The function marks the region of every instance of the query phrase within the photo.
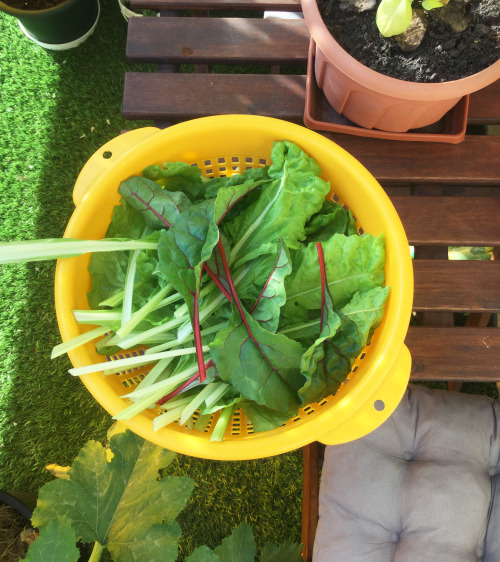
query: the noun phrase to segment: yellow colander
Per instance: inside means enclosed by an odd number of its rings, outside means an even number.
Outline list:
[[[110,141],[91,157],[79,176],[74,189],[75,210],[64,233],[67,238],[96,239],[104,237],[114,207],[119,201],[117,190],[121,181],[138,174],[149,165],[171,160],[196,164],[208,175],[231,174],[250,166],[264,166],[268,161],[274,141],[287,140],[295,142],[321,166],[323,178],[331,183],[332,193],[350,208],[357,220],[358,228],[375,235],[386,233],[386,283],[391,287],[384,317],[371,342],[358,357],[348,378],[336,394],[304,408],[283,426],[268,432],[254,433],[243,412],[235,411],[222,442],[210,441],[210,433],[216,421],[216,414],[204,432],[174,423],[154,432],[152,420],[159,413],[148,409],[124,424],[142,437],[166,448],[191,456],[222,460],[241,460],[272,456],[293,450],[314,441],[330,444],[347,442],[363,436],[375,429],[390,416],[403,396],[410,374],[411,356],[404,342],[411,314],[413,291],[412,265],[407,239],[398,215],[381,186],[358,161],[341,148],[321,135],[301,126],[266,117],[241,115],[230,115],[201,118],[173,126],[167,129],[143,128],[128,132]],[[88,308],[87,295],[91,280],[87,269],[90,257],[86,255],[58,260],[55,282],[56,311],[62,339],[66,341],[87,329],[75,321],[72,311]],[[140,381],[141,371],[106,376],[101,372],[82,376],[82,381],[105,410],[113,416],[130,404],[121,397]],[[73,365],[79,367],[104,361],[91,342],[68,353]]]

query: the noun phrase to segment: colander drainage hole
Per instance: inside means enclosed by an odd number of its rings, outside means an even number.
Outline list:
[[[103,156],[104,159],[110,159],[112,155],[112,152],[110,151],[105,151],[102,156]]]
[[[374,406],[375,410],[379,411],[383,411],[385,409],[385,405],[384,401],[380,400],[376,400],[374,403]]]

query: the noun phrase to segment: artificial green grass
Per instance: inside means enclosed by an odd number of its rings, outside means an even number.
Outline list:
[[[73,210],[72,190],[79,172],[94,152],[122,131],[151,123],[126,121],[121,114],[124,76],[129,67],[125,60],[126,25],[116,0],[101,0],[101,17],[94,35],[77,49],[63,52],[50,52],[38,47],[23,35],[15,19],[0,12],[0,241],[61,237]],[[112,421],[79,380],[66,373],[71,364],[65,356],[50,360],[51,348],[60,341],[55,314],[53,290],[55,262],[40,262],[33,264],[0,266],[0,489],[34,491],[51,478],[44,467],[49,463],[70,464],[88,439],[104,440]],[[178,456],[170,471],[191,476],[196,481],[196,490],[180,519],[183,532],[181,561],[194,547],[203,544],[215,546],[242,521],[251,523],[258,545],[268,540],[278,544],[286,540],[300,542],[302,464],[300,451],[261,461],[222,463]]]
[[[87,42],[75,50],[58,53],[43,50],[24,37],[15,19],[0,13],[0,241],[61,236],[73,210],[72,189],[79,172],[93,153],[123,130],[150,124],[126,121],[121,114],[124,75],[128,67],[125,61],[126,23],[122,17],[116,0],[101,0],[101,18],[95,33]],[[47,463],[70,464],[88,439],[104,440],[112,421],[80,382],[66,373],[70,365],[66,357],[50,360],[51,349],[59,340],[53,298],[54,262],[40,262],[35,264],[0,266],[0,489],[34,491],[51,478],[44,468]],[[259,547],[268,540],[278,544],[286,540],[300,542],[302,468],[300,451],[261,460],[231,463],[202,460],[179,455],[165,473],[189,475],[195,482],[195,491],[179,519],[182,530],[180,561],[197,546],[205,544],[213,548],[243,520],[251,524]],[[473,393],[480,387],[466,388]]]

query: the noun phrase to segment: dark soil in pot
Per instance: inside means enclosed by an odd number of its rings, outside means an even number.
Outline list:
[[[441,82],[459,79],[476,73],[488,67],[500,58],[500,0],[451,0],[447,6],[426,12],[421,12],[428,24],[422,43],[413,51],[402,51],[395,37],[386,38],[381,35],[375,23],[376,12],[378,4],[364,11],[357,11],[362,3],[365,7],[374,2],[369,0],[317,0],[318,7],[325,24],[336,41],[352,56],[367,67],[386,75],[403,80],[417,82]],[[460,8],[458,21],[452,19],[454,27],[464,30],[458,31],[442,19],[444,11],[456,10]],[[413,4],[414,9],[421,9],[421,3],[416,0]]]
[[[25,557],[29,547],[35,536],[33,529],[28,521],[12,507],[4,503],[0,503],[0,560],[3,562],[17,562]]]
[[[22,10],[42,10],[54,7],[68,0],[1,0],[10,7]]]

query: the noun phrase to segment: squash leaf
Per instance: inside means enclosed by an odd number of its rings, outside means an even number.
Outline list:
[[[186,562],[255,562],[257,551],[253,533],[251,528],[247,523],[243,522],[236,528],[230,536],[223,539],[222,544],[218,546],[213,550],[206,546],[199,547],[188,557]],[[301,553],[302,545],[290,542],[286,542],[281,545],[277,546],[271,543],[266,543],[258,558],[262,562],[302,562]]]
[[[109,444],[114,457],[108,462],[105,447],[94,441],[89,441],[82,449],[69,470],[69,480],[54,480],[41,488],[32,520],[34,525],[42,529],[55,519],[64,516],[69,518],[78,538],[85,542],[98,542],[109,550],[117,562],[125,562],[144,559],[150,562],[175,560],[178,552],[177,543],[182,532],[175,519],[183,508],[193,489],[192,479],[183,477],[170,477],[158,480],[158,470],[168,465],[176,454],[146,441],[127,430],[112,436]]]
[[[68,517],[64,516],[58,519],[52,520],[43,530],[35,541],[31,544],[26,557],[23,559],[27,562],[77,562],[80,556],[79,550],[76,546],[75,532]]]
[[[266,543],[261,553],[260,562],[281,562],[285,561],[290,562],[301,562],[302,560],[301,554],[302,548],[302,544],[293,543],[288,541],[278,546],[271,543]]]

